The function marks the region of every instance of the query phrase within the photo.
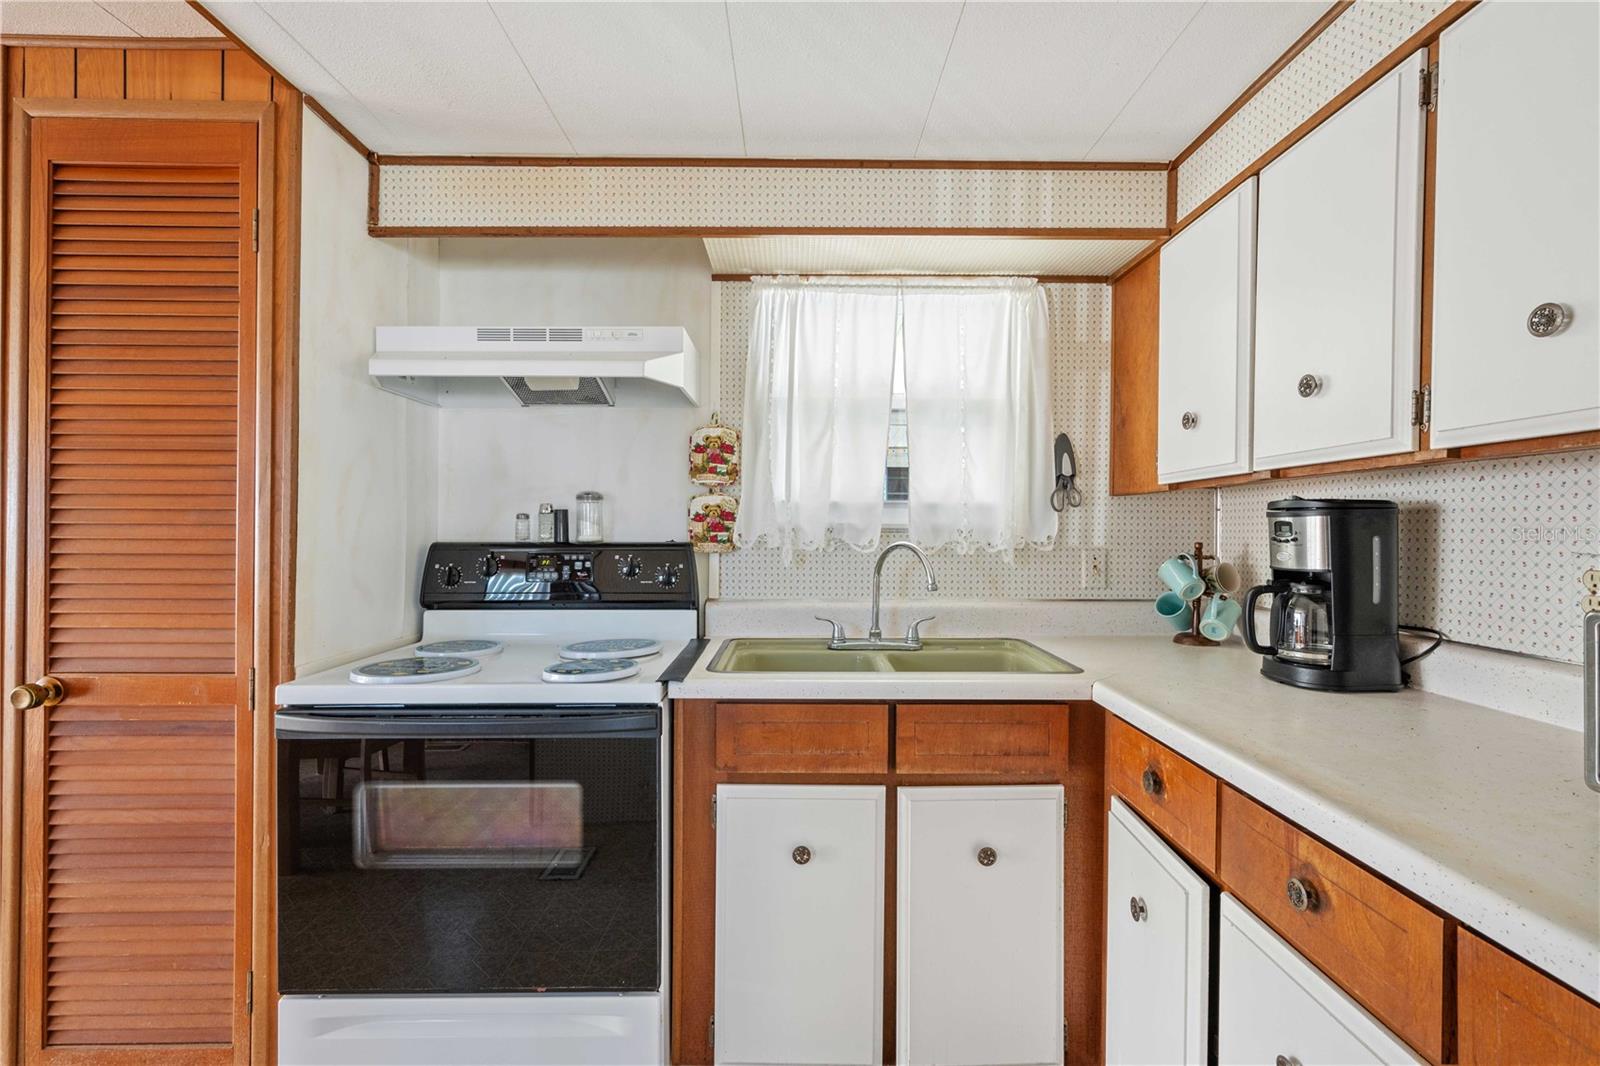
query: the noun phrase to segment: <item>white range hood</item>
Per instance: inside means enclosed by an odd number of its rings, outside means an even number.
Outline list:
[[[432,406],[473,408],[555,406],[692,406],[698,401],[699,354],[686,329],[675,326],[609,327],[493,326],[378,326],[368,371],[381,388]]]

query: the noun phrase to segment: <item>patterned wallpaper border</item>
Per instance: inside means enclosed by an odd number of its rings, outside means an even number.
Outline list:
[[[719,166],[630,166],[424,165],[383,164],[379,169],[379,226],[384,227],[766,227],[1059,229],[1064,228],[1163,228],[1166,224],[1166,172],[1161,170],[957,169]]]

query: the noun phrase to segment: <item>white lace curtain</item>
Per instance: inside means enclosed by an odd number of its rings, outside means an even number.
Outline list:
[[[744,489],[737,535],[741,544],[765,544],[791,552],[840,542],[868,552],[878,546],[883,519],[884,471],[896,348],[904,348],[910,467],[908,521],[910,538],[927,547],[1008,552],[1024,544],[1051,546],[1057,518],[1048,501],[1053,482],[1049,417],[1049,363],[1044,292],[1032,278],[843,282],[758,278],[746,376]]]

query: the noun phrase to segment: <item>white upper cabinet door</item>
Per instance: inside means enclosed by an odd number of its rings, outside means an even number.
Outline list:
[[[1251,469],[1251,373],[1255,271],[1256,180],[1253,176],[1172,239],[1160,252],[1158,481],[1166,483],[1247,472]]]
[[[1595,50],[1600,34],[1600,9],[1593,3],[1517,3],[1487,2],[1447,29],[1441,37],[1435,208],[1431,444],[1457,446],[1600,429],[1600,71]],[[1530,312],[1547,302],[1562,305],[1571,322],[1557,333],[1538,338],[1529,329]]]
[[[1208,1057],[1208,1032],[1211,887],[1119,799],[1113,798],[1108,816],[1106,946],[1106,1061],[1113,1066],[1202,1066]]]
[[[897,1061],[946,1066],[1004,1066],[1063,1062],[1063,788],[1048,786],[899,788],[897,887]]]
[[[1418,104],[1419,79],[1427,54],[1420,51],[1327,120],[1261,172],[1258,194],[1254,439],[1256,470],[1410,451],[1417,446],[1411,415],[1420,359],[1420,272],[1424,110]]]
[[[879,786],[717,786],[715,1001],[715,1062],[743,1064],[845,1064],[871,1066],[882,1060],[885,789]]]
[[[1218,1061],[1223,1066],[1279,1063],[1358,1065],[1425,1063],[1385,1027],[1231,896],[1223,893],[1220,901],[1218,995]]]

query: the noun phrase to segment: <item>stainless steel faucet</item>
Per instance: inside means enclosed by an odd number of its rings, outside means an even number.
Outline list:
[[[909,541],[895,541],[884,547],[877,558],[873,573],[868,637],[864,639],[847,639],[842,623],[818,616],[818,620],[828,623],[832,628],[832,637],[828,645],[829,650],[921,650],[922,644],[919,629],[920,625],[933,620],[932,616],[920,618],[912,622],[903,640],[883,640],[881,625],[881,576],[887,557],[897,549],[906,549],[912,552],[921,563],[925,574],[927,592],[937,591],[938,583],[929,558],[921,548]]]

